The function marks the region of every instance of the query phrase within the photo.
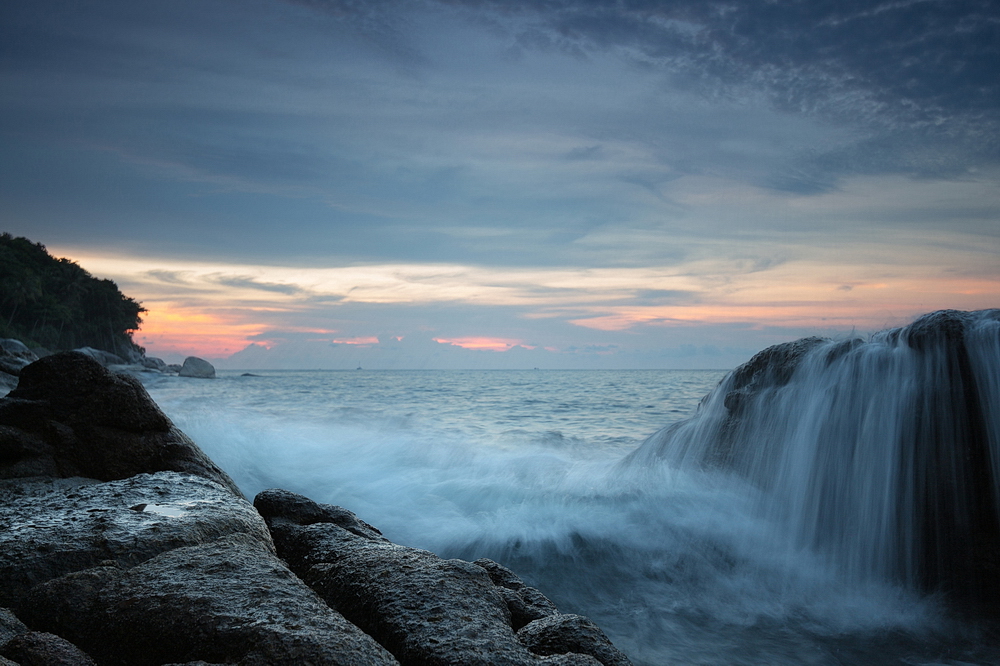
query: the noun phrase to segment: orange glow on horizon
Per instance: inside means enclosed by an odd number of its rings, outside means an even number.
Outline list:
[[[132,336],[136,343],[147,348],[147,352],[152,356],[173,354],[186,356],[191,355],[213,358],[228,356],[246,347],[250,338],[261,333],[264,328],[259,324],[239,321],[231,317],[225,317],[194,307],[162,303],[144,304],[147,309],[140,330]]]
[[[807,328],[817,330],[875,330],[904,324],[921,314],[944,308],[975,310],[1000,304],[1000,273],[992,261],[942,248],[900,248],[864,244],[817,249],[810,258],[785,261],[757,269],[738,259],[724,259],[707,252],[682,265],[617,268],[504,268],[427,264],[352,265],[309,268],[237,264],[225,265],[65,252],[93,273],[111,278],[149,310],[134,339],[153,355],[227,357],[255,343],[270,348],[292,340],[362,346],[380,345],[373,333],[390,332],[395,325],[366,320],[367,306],[408,308],[419,314],[421,308],[439,306],[470,309],[508,308],[521,323],[539,322],[539,332],[530,334],[549,350],[559,346],[544,333],[545,319],[612,334],[647,327],[738,325],[743,328]],[[471,350],[503,352],[518,346],[534,349],[501,328],[487,329],[496,335],[450,335],[447,320],[413,325],[439,343]],[[323,323],[352,321],[352,331],[323,327]]]
[[[337,338],[332,340],[331,343],[353,345],[373,345],[379,343],[379,338],[372,336],[360,336],[362,337],[342,338]]]
[[[531,349],[535,348],[523,344],[521,340],[502,338],[469,336],[465,337],[445,338],[433,338],[435,342],[456,346],[472,350],[485,350],[501,352],[506,351],[516,346],[519,346]]]

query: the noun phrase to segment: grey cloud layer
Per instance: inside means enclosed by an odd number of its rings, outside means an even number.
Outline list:
[[[660,263],[686,256],[685,237],[715,236],[721,230],[679,198],[673,184],[685,176],[722,179],[797,197],[836,191],[847,176],[889,174],[951,179],[1000,166],[999,10],[991,2],[673,2],[327,1],[13,2],[0,8],[0,116],[4,154],[0,159],[0,215],[21,225],[12,231],[73,242],[133,242],[206,256],[267,255],[306,261],[318,256],[370,261],[386,259],[532,265],[635,262],[643,247],[611,255],[591,240],[609,230],[644,229],[677,239],[672,248],[656,247]],[[952,218],[990,217],[993,201],[975,204]],[[740,233],[776,224],[761,216],[740,219]],[[912,225],[912,214],[904,211],[890,226]]]

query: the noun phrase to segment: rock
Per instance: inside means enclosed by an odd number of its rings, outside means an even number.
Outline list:
[[[179,373],[182,368],[183,367],[179,364],[168,364],[167,367],[167,371],[177,373]]]
[[[402,664],[452,665],[537,664],[536,658],[518,642],[511,627],[507,606],[483,568],[460,560],[444,560],[427,551],[396,545],[353,524],[350,512],[324,504],[305,509],[312,501],[300,496],[284,512],[282,499],[289,499],[292,493],[265,491],[255,498],[255,505],[267,521],[282,559],[332,606],[391,651]],[[327,512],[334,513],[345,526],[320,518]]]
[[[21,369],[34,361],[38,360],[38,356],[22,343],[14,339],[0,339],[0,372],[16,377],[19,376]]]
[[[851,361],[842,357],[856,349],[889,347],[898,351],[905,374],[892,375],[891,382],[905,381],[907,386],[887,385],[883,389],[899,395],[900,410],[867,418],[892,421],[902,442],[892,444],[906,454],[894,462],[909,478],[893,487],[897,509],[912,527],[910,552],[897,556],[912,568],[907,574],[924,592],[941,594],[960,607],[1000,617],[1000,509],[995,502],[999,480],[995,478],[988,423],[990,406],[983,402],[994,377],[977,378],[977,365],[970,354],[967,337],[975,327],[1000,321],[1000,309],[971,312],[944,310],[921,316],[909,325],[873,335],[870,341],[852,340],[836,344],[813,337],[767,348],[732,373],[732,384],[724,403],[730,413],[720,432],[717,449],[719,461],[761,459],[762,454],[752,431],[756,424],[780,421],[769,401],[776,390],[788,383],[793,373],[807,359],[818,368]],[[870,372],[870,366],[854,365],[853,372],[871,382],[885,381],[887,376]],[[862,428],[860,423],[846,418],[829,427]],[[844,384],[839,390],[850,391],[855,387]],[[994,333],[993,350],[1000,344]]]
[[[145,358],[144,352],[139,350],[141,348],[131,347],[133,348],[126,349],[122,355],[127,364],[142,365]]]
[[[236,534],[202,545],[175,549],[127,570],[116,566],[102,566],[70,574],[34,588],[25,604],[24,616],[29,624],[66,637],[87,650],[102,664],[126,664],[137,666],[198,662],[238,664],[247,666],[312,664],[379,665],[397,663],[388,652],[326,605],[254,536]]]
[[[74,352],[63,352],[41,359],[23,369],[17,388],[0,400],[0,479],[42,475],[62,477],[82,476],[102,480],[122,479],[142,472],[175,471],[196,474],[225,485],[235,494],[241,494],[235,483],[165,416],[134,377],[111,373],[91,358]]]
[[[145,368],[156,371],[163,372],[167,371],[167,365],[162,359],[155,357],[142,357],[140,364]]]
[[[764,388],[779,387],[788,383],[792,375],[806,354],[818,345],[828,342],[827,338],[809,337],[790,342],[775,345],[760,352],[732,372],[732,384],[725,398],[725,405],[731,412],[738,413],[742,408],[747,398],[755,395]]]
[[[124,359],[117,355],[112,353],[90,347],[83,347],[73,350],[78,353],[90,357],[105,367],[112,365],[126,365],[127,363]]]
[[[56,635],[50,633],[33,631],[22,634],[3,645],[0,651],[4,657],[14,660],[22,666],[96,666],[95,662],[85,653],[72,643]]]
[[[38,359],[38,356],[25,345],[18,340],[14,339],[0,339],[0,349],[6,355],[17,357],[27,360],[29,363]]]
[[[510,609],[512,597],[532,614],[557,613],[555,606],[538,591],[525,585],[513,572],[490,560],[480,560],[476,564],[454,559],[446,561],[430,552],[391,543],[374,528],[343,508],[318,503],[285,490],[270,490],[260,493],[253,502],[270,527],[278,552],[298,575],[335,608],[385,646],[403,664],[449,665],[498,664],[592,664],[582,649],[566,649],[560,659],[542,660],[525,647],[514,634]]]
[[[619,650],[614,646],[604,633],[594,622],[583,616],[571,614],[556,614],[533,621],[517,632],[518,639],[535,653],[543,655],[563,654],[568,652],[586,654],[592,656],[605,666],[631,666],[631,661]]]
[[[765,491],[773,487],[795,510],[792,526],[799,539],[853,570],[892,579],[918,592],[937,595],[963,615],[1000,619],[1000,467],[996,466],[997,409],[1000,404],[997,363],[1000,346],[1000,309],[969,312],[946,310],[923,315],[907,326],[877,333],[868,340],[826,341],[812,337],[767,348],[728,375],[706,399],[694,418],[665,427],[627,457],[624,465],[646,464],[669,456],[677,464],[717,465],[740,474]],[[795,489],[788,479],[803,480]]]
[[[244,534],[259,541],[265,549],[274,550],[266,525],[250,504],[219,485],[200,477],[172,472],[162,472],[155,474],[143,474],[122,480],[100,483],[85,479],[67,480],[54,484],[41,479],[0,482],[0,605],[21,609],[24,597],[33,586],[74,571],[90,568],[107,561],[133,566],[174,548],[197,545],[231,534]]]
[[[485,570],[504,598],[510,611],[512,627],[517,630],[534,620],[559,613],[556,606],[537,589],[526,585],[517,575],[505,567],[487,558],[482,558],[472,562]]]
[[[593,666],[598,663],[578,645],[557,653],[535,654],[518,639],[512,624],[512,609],[518,626],[558,612],[551,602],[509,570],[492,561],[444,560],[429,552],[397,545],[350,511],[277,489],[260,494],[252,508],[228,477],[158,409],[136,377],[114,374],[89,355],[64,351],[23,366],[16,389],[0,400],[0,607],[0,645],[0,664],[216,665],[375,664],[404,664]],[[281,553],[306,580],[299,579],[277,555],[272,534],[280,539]]]
[[[2,646],[14,637],[29,631],[28,627],[22,623],[10,609],[0,607],[0,646]]]
[[[215,368],[209,362],[197,357],[189,356],[184,361],[180,369],[178,374],[183,377],[204,378],[215,378],[216,374]]]
[[[538,662],[550,666],[600,666],[601,662],[595,658],[589,655],[574,653],[567,653],[558,655],[543,657]]]
[[[5,394],[14,389],[18,383],[18,376],[1,371],[0,372],[0,394]]]
[[[258,494],[254,500],[254,506],[268,522],[283,522],[301,526],[323,523],[332,523],[356,535],[369,539],[389,543],[378,529],[359,519],[354,513],[340,507],[316,502],[304,496],[282,489],[269,489]]]

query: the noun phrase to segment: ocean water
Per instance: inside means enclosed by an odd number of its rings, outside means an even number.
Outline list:
[[[660,450],[671,424],[696,424],[713,401],[699,405],[727,373],[712,371],[357,371],[294,371],[222,372],[215,381],[170,377],[144,377],[151,395],[169,416],[235,479],[249,497],[268,487],[281,487],[350,509],[394,541],[465,559],[488,557],[506,565],[553,600],[561,610],[591,616],[636,664],[1000,664],[997,637],[988,629],[948,617],[936,599],[924,597],[891,577],[853,577],[827,552],[802,539],[774,503],[788,500],[752,477],[679,461],[666,455],[628,456],[649,440],[643,451]]]

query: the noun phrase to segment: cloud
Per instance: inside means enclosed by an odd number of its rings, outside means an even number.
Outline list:
[[[582,146],[573,148],[566,154],[565,158],[568,160],[593,160],[602,158],[603,148],[599,145],[593,145],[591,146]]]
[[[997,302],[1000,194],[996,6],[987,2],[729,2],[425,0],[310,0],[234,5],[226,0],[178,0],[172,3],[17,1],[0,6],[4,69],[0,82],[0,215],[8,230],[63,251],[96,275],[110,277],[151,310],[143,331],[153,349],[224,356],[264,341],[267,361],[337,357],[346,367],[372,363],[519,363],[659,363],[749,346],[750,353],[782,336],[881,326],[936,307],[983,307]],[[436,340],[488,345],[478,350]]]
[[[611,51],[666,73],[672,86],[692,89],[711,99],[750,99],[763,92],[773,107],[789,114],[806,113],[865,129],[885,149],[878,165],[867,164],[865,158],[876,155],[871,139],[861,136],[854,157],[841,150],[836,173],[892,172],[955,174],[967,167],[969,161],[995,163],[1000,159],[1000,82],[994,73],[1000,68],[1000,13],[993,2],[937,0],[874,3],[858,0],[838,3],[746,2],[614,2],[607,0],[584,3],[556,0],[544,3],[453,0],[448,4],[493,11],[522,47],[572,49],[589,54]],[[785,177],[766,179],[765,184],[801,194],[827,191],[829,178]],[[934,166],[907,147],[931,143],[930,153],[956,143],[962,146],[954,155],[939,155]],[[822,155],[807,165],[822,172],[836,167]]]
[[[642,289],[637,291],[632,299],[632,303],[647,305],[659,305],[689,303],[696,300],[698,296],[697,292],[688,290],[650,289]]]
[[[304,289],[298,285],[285,283],[265,282],[260,281],[253,277],[244,276],[213,275],[208,277],[209,280],[217,284],[230,287],[253,289],[290,295],[301,294],[305,293]]]
[[[158,281],[174,285],[184,285],[190,283],[184,271],[180,271],[157,269],[145,271],[145,275],[150,277]]]

